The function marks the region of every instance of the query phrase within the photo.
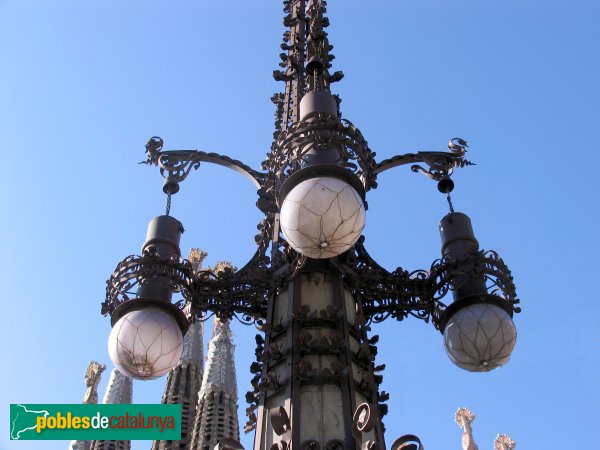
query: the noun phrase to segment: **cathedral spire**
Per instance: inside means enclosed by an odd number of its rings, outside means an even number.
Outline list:
[[[132,379],[123,374],[116,368],[112,370],[103,401],[104,404],[132,404]],[[130,441],[93,441],[91,448],[91,450],[128,450],[132,447]]]
[[[212,337],[209,343],[208,355],[199,400],[190,449],[208,450],[213,448],[222,440],[227,438],[239,440],[239,428],[237,412],[237,386],[234,359],[234,346],[228,320],[223,322],[215,318]]]
[[[202,391],[206,391],[210,389],[226,391],[237,398],[237,386],[234,359],[234,347],[229,321],[222,321],[215,319],[213,326],[212,338],[209,344],[209,351],[206,370],[202,385]]]
[[[162,404],[182,404],[182,412],[181,427],[182,431],[181,440],[173,441],[153,441],[152,450],[160,450],[191,449],[190,443],[198,402],[198,398],[203,376],[203,361],[204,357],[203,350],[203,321],[193,321],[184,337],[182,357],[176,367],[169,373],[162,400]],[[189,254],[188,258],[196,272],[202,269],[202,265],[207,253],[193,247]]]

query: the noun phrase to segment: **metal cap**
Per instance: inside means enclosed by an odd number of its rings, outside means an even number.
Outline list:
[[[441,221],[439,227],[442,243],[442,256],[451,255],[456,258],[479,251],[479,244],[474,234],[470,218],[465,214],[458,212],[447,214]]]
[[[314,112],[322,112],[327,113],[337,118],[337,102],[331,93],[323,90],[308,91],[302,98],[300,102],[300,120],[305,120],[308,116]]]
[[[179,248],[180,238],[184,230],[183,226],[180,221],[171,216],[163,215],[151,220],[148,226],[146,240],[142,248],[142,254],[149,246],[156,246],[158,253],[174,253],[180,257],[181,253]]]

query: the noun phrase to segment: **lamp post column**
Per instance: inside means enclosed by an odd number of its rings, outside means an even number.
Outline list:
[[[383,444],[383,437],[377,408],[377,385],[373,371],[373,349],[367,340],[362,313],[349,289],[344,286],[341,274],[326,261],[308,260],[307,264],[283,290],[273,297],[269,305],[267,333],[262,353],[263,371],[259,385],[260,397],[255,449],[271,449],[274,444],[281,450],[288,448],[306,448],[354,449],[358,442],[370,440]],[[353,415],[357,405],[368,403],[356,419],[360,422],[371,416],[370,424],[361,433],[353,432]]]

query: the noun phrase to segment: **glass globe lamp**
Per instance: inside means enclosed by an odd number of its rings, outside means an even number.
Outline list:
[[[498,306],[486,303],[478,303],[461,308],[449,318],[444,330],[444,346],[449,357],[456,365],[466,370],[474,372],[487,372],[503,365],[508,361],[516,342],[517,333],[511,317],[505,310]]]
[[[119,319],[113,327],[108,340],[108,351],[113,364],[124,374],[134,379],[147,380],[159,378],[171,370],[178,362],[182,354],[183,342],[182,332],[174,316],[154,306],[129,312]]]
[[[357,190],[347,182],[337,177],[323,176],[308,179],[300,182],[288,192],[281,204],[280,213],[280,221],[281,229],[287,241],[294,250],[310,258],[321,259],[334,257],[350,249],[356,242],[360,236],[365,224],[365,209],[363,200]]]

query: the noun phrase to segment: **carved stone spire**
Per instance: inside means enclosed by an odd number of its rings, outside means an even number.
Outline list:
[[[510,438],[511,437],[505,434],[500,434],[495,438],[494,445],[494,450],[514,450],[516,446],[516,442]]]
[[[95,361],[91,361],[88,366],[85,376],[85,381],[87,388],[84,397],[83,404],[96,404],[98,400],[97,388],[101,378],[101,375],[106,368],[106,366],[99,363]]]
[[[162,450],[189,449],[198,400],[198,394],[200,390],[203,373],[203,322],[197,321],[191,324],[184,338],[182,357],[176,367],[169,373],[162,400],[162,404],[182,404],[182,417],[181,422],[182,436],[181,440],[171,441],[153,441],[152,450]]]
[[[98,398],[97,388],[101,378],[101,375],[106,368],[106,366],[95,361],[91,361],[88,366],[85,376],[85,381],[87,388],[84,395],[83,404],[97,404]],[[93,441],[71,441],[69,448],[71,450],[90,450]]]
[[[103,402],[105,404],[132,404],[132,380],[123,374],[115,368],[112,371],[105,394]],[[130,441],[93,441],[91,448],[91,450],[128,450],[132,447]]]
[[[217,443],[226,438],[239,440],[239,429],[237,413],[238,408],[237,401],[237,385],[234,358],[234,346],[228,322],[222,322],[215,318],[212,337],[209,343],[208,355],[200,393],[190,449],[197,449],[204,450],[213,449]]]
[[[463,430],[462,441],[463,450],[478,450],[478,447],[473,438],[471,423],[475,420],[476,415],[466,408],[462,407],[457,410],[455,417],[455,421],[461,428]]]
[[[472,423],[476,418],[475,414],[468,409],[463,407],[462,407],[457,410],[455,417],[455,421],[461,428],[463,430],[462,441],[463,450],[478,450],[478,447],[475,442],[473,436]],[[516,446],[516,442],[507,435],[505,434],[498,434],[494,442],[494,450],[513,450]]]
[[[181,422],[182,438],[176,441],[153,441],[152,450],[160,450],[191,449],[190,445],[198,401],[198,397],[202,382],[203,374],[203,336],[204,330],[202,321],[194,321],[190,326],[184,338],[182,357],[176,367],[169,373],[162,400],[162,404],[182,404],[182,418]],[[202,263],[208,254],[197,248],[191,248],[188,258],[196,272],[202,269]]]
[[[202,265],[204,260],[208,255],[208,253],[203,251],[198,248],[192,248],[189,253],[188,260],[192,263],[193,269],[196,273],[197,272],[202,269]]]

